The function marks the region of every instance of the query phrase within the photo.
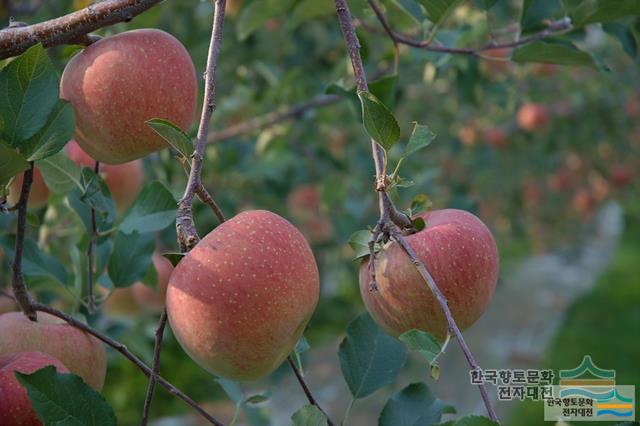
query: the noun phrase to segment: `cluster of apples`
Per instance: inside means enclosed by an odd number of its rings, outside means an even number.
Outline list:
[[[269,211],[251,210],[243,212],[223,223],[208,234],[170,272],[155,260],[160,276],[160,295],[166,289],[165,302],[170,324],[183,349],[201,366],[214,374],[237,380],[254,380],[269,374],[286,359],[303,333],[318,302],[320,290],[319,272],[311,249],[301,232],[285,219]],[[95,160],[108,164],[102,169],[116,199],[119,190],[125,190],[119,205],[126,206],[135,197],[130,190],[142,183],[141,157],[167,146],[144,122],[151,118],[165,118],[184,129],[192,124],[195,111],[197,83],[193,64],[185,48],[171,35],[155,29],[130,31],[98,41],[73,58],[66,67],[61,82],[61,96],[71,102],[76,112],[77,125],[75,140],[67,149],[68,155],[80,164],[91,166]],[[434,276],[461,328],[466,328],[478,319],[491,299],[498,277],[498,255],[492,234],[476,216],[459,210],[441,210],[423,214],[427,228],[406,238]],[[14,370],[28,372],[45,365],[54,365],[61,371],[71,370],[98,390],[103,384],[106,368],[104,348],[98,341],[67,325],[55,323],[48,315],[40,314],[38,323],[32,323],[19,313],[0,315],[0,369],[6,380],[0,380],[0,394],[7,393],[0,401],[17,408],[11,410],[0,407],[0,424],[14,424],[20,415],[34,415],[29,402],[12,375]],[[447,332],[447,323],[437,302],[409,259],[396,244],[390,243],[376,256],[377,292],[369,291],[368,260],[361,265],[360,282],[362,296],[368,309],[381,326],[395,336],[413,328],[426,330],[443,339]],[[130,172],[114,167],[131,167]]]

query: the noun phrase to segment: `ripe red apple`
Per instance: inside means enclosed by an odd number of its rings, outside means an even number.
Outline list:
[[[102,344],[99,340],[69,325],[57,317],[42,312],[38,312],[38,322],[31,322],[22,312],[11,312],[0,315],[0,356],[13,352],[32,351],[41,351],[58,359],[74,373],[80,376],[89,385],[99,391],[103,387],[106,371],[106,353]]]
[[[503,129],[496,127],[490,127],[483,132],[483,138],[486,144],[494,148],[499,149],[504,148],[508,145],[509,141],[507,133]]]
[[[101,40],[87,47],[67,64],[61,79],[61,98],[69,100],[76,111],[76,127],[75,138],[83,149],[92,157],[104,163],[117,164],[128,162],[168,146],[164,140],[144,123],[151,118],[160,118],[169,120],[184,130],[189,128],[194,118],[197,85],[194,66],[188,53],[182,44],[170,34],[156,29],[139,29],[121,33]]]
[[[615,165],[610,171],[610,179],[613,184],[618,187],[624,187],[630,184],[633,178],[633,173],[630,169],[623,165]]]
[[[141,160],[136,160],[118,165],[105,164],[101,164],[99,170],[105,181],[119,210],[123,211],[130,207],[136,199],[142,188],[144,180],[143,165]],[[70,159],[80,166],[88,167],[93,169],[96,160],[83,151],[79,145],[75,140],[71,140],[66,147],[66,151]]]
[[[254,380],[269,374],[285,360],[302,334],[316,306],[319,295],[319,276],[313,253],[301,233],[285,219],[268,211],[255,210],[244,212],[225,222],[205,236],[178,264],[170,277],[166,300],[169,321],[176,337],[187,353],[204,368],[217,375],[236,380]]]
[[[154,253],[152,259],[154,265],[157,273],[157,289],[153,289],[140,282],[135,283],[131,288],[134,300],[144,310],[157,311],[161,310],[165,305],[166,293],[169,280],[174,268],[170,261],[158,253]]]
[[[495,289],[499,272],[498,252],[491,232],[476,216],[465,211],[453,209],[431,211],[422,215],[426,225],[426,229],[405,238],[416,253],[419,260],[423,262],[447,300],[453,316],[461,330],[468,328],[481,316],[491,299]],[[436,299],[406,254],[398,244],[393,242],[377,253],[375,262],[377,291],[370,290],[371,278],[368,261],[362,262],[359,277],[361,295],[368,310],[376,322],[391,335],[396,336],[414,328],[429,332],[442,341],[446,337],[448,329],[446,319]]]
[[[287,198],[287,207],[295,223],[300,226],[301,232],[313,243],[326,242],[333,234],[333,227],[331,222],[327,216],[321,211],[321,197],[320,192],[316,186],[309,184],[305,184],[299,186],[292,191]]]
[[[517,112],[517,121],[520,128],[526,131],[531,132],[547,127],[550,121],[550,115],[546,106],[536,103],[524,103]]]
[[[34,168],[33,181],[31,186],[27,205],[28,209],[37,210],[47,205],[49,190],[45,183],[45,182],[41,173],[37,168]],[[22,189],[23,177],[23,173],[19,173],[14,179],[9,188],[9,193],[7,199],[9,205],[12,206],[18,203]]]
[[[42,422],[38,419],[26,390],[15,376],[15,372],[29,374],[50,365],[54,366],[59,373],[68,373],[69,371],[59,360],[45,353],[36,351],[26,351],[7,354],[0,356],[0,424],[10,426],[41,426]]]
[[[136,316],[142,312],[141,308],[135,299],[132,288],[131,286],[126,288],[115,288],[108,297],[102,306],[105,313],[110,316],[117,317],[127,317]],[[109,291],[105,290],[105,294]]]

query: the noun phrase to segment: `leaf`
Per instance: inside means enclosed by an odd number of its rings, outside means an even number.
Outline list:
[[[413,199],[410,207],[410,211],[409,216],[411,217],[424,212],[430,210],[432,206],[432,202],[429,197],[425,194],[417,194]]]
[[[613,22],[602,24],[602,27],[605,32],[614,37],[619,41],[621,45],[624,50],[631,58],[635,58],[637,54],[637,42],[633,31],[629,28],[621,24]]]
[[[433,375],[439,376],[439,367],[437,361],[438,356],[442,353],[442,346],[438,340],[429,333],[416,329],[412,329],[399,336],[399,340],[403,342],[409,350],[418,352],[426,358],[431,368],[432,377]],[[436,381],[438,377],[433,377]]]
[[[287,19],[287,28],[291,30],[308,21],[328,15],[333,15],[335,12],[335,7],[333,1],[327,0],[303,0],[297,4],[293,11]]]
[[[372,94],[369,92],[359,92],[358,96],[361,102],[362,116],[365,129],[371,138],[386,149],[390,149],[393,145],[397,143],[400,137],[400,128],[396,119],[386,106]]]
[[[520,21],[522,30],[524,34],[540,30],[546,26],[546,21],[552,18],[554,14],[560,10],[560,5],[558,0],[547,0],[543,1],[531,0],[524,0],[523,4],[521,17]]]
[[[396,379],[398,373],[406,361],[406,349],[402,344],[378,327],[368,313],[363,313],[349,324],[346,331],[346,336],[340,345],[339,354],[341,368],[343,375],[354,398],[362,398],[391,383]]]
[[[544,41],[539,41],[517,48],[512,55],[512,60],[521,63],[529,62],[584,66],[594,68],[598,68],[592,56],[588,53],[580,50],[574,45],[568,41],[548,39]]]
[[[448,17],[454,9],[462,3],[462,0],[416,0],[425,8],[426,12],[428,18],[433,24],[438,25]]]
[[[147,272],[151,264],[151,258],[155,245],[155,236],[151,233],[146,233],[142,234],[135,232],[128,234],[119,231],[115,239],[113,251],[108,263],[108,274],[116,287],[127,287],[137,281],[141,281]]]
[[[267,401],[269,398],[269,396],[264,394],[257,394],[247,397],[245,400],[246,403],[253,404],[258,404]]]
[[[194,147],[192,142],[188,135],[185,133],[177,126],[171,122],[164,119],[154,118],[144,122],[150,127],[185,158],[190,158],[193,153]]]
[[[91,169],[84,166],[81,170],[81,182],[83,190],[78,199],[87,206],[94,209],[97,220],[108,224],[112,223],[115,218],[115,205],[110,192],[103,178]]]
[[[120,226],[120,230],[127,234],[134,232],[142,233],[159,231],[165,228],[174,222],[177,205],[176,201],[170,191],[161,182],[153,182],[143,188],[135,203],[126,216]]]
[[[417,122],[414,122],[414,126],[413,130],[403,154],[403,157],[407,157],[411,155],[419,150],[429,146],[436,136],[436,134],[430,130],[427,126],[418,124]]]
[[[380,100],[383,104],[393,108],[395,104],[396,98],[396,87],[398,78],[397,75],[390,75],[388,76],[384,76],[370,83],[369,84],[369,91]]]
[[[0,141],[0,188],[4,187],[14,176],[29,169],[30,165],[24,157],[14,149],[6,145],[4,142]]]
[[[88,385],[78,375],[58,373],[54,366],[48,366],[29,374],[15,372],[15,376],[25,388],[39,419],[47,425],[72,426],[114,426],[118,423],[113,410],[102,396]]]
[[[39,278],[52,279],[62,284],[66,284],[68,280],[68,274],[64,264],[55,258],[43,252],[33,240],[29,239],[25,239],[23,249],[22,269],[25,275],[30,277]],[[12,263],[15,253],[15,246],[16,240],[14,235],[5,235],[0,238],[0,245],[3,249],[8,260]]]
[[[442,423],[438,426],[499,426],[499,424],[493,421],[486,417],[475,415],[470,415],[458,419]]]
[[[492,8],[497,2],[497,0],[484,0],[480,1],[480,3],[485,10],[488,10]]]
[[[569,14],[572,20],[573,26],[577,28],[590,24],[614,21],[629,16],[635,16],[640,15],[640,3],[636,0],[581,0],[572,2],[565,2],[565,7],[569,8]]]
[[[409,426],[430,425],[440,422],[443,413],[450,412],[451,408],[446,405],[436,397],[425,383],[412,383],[390,398],[385,405],[380,415],[379,419],[378,426]]]
[[[262,27],[265,22],[273,18],[286,13],[294,3],[294,0],[262,0],[252,2],[245,7],[237,22],[236,30],[237,36],[240,41],[244,40],[257,30]]]
[[[75,188],[83,188],[80,179],[80,169],[64,152],[60,152],[51,156],[36,162],[36,165],[40,171],[48,188],[53,192],[59,194],[65,194],[70,192]]]
[[[304,335],[300,337],[300,338],[296,344],[294,351],[299,354],[307,351],[311,348],[307,340]]]
[[[162,256],[169,260],[173,266],[175,268],[178,264],[186,255],[185,253],[163,253]]]
[[[29,162],[43,159],[58,153],[67,143],[73,136],[75,129],[75,119],[74,110],[69,102],[59,99],[43,128],[32,137],[20,145],[20,149],[23,154],[28,157]]]
[[[418,231],[419,231],[423,230],[426,226],[426,224],[423,218],[421,217],[417,217],[411,220],[411,221],[414,228]]]
[[[42,45],[38,44],[33,46],[17,58],[9,63],[0,73],[0,133],[12,147],[19,148],[21,143],[36,134],[45,124],[59,97],[58,79],[51,63]]]
[[[368,244],[372,237],[372,233],[368,230],[360,230],[353,233],[350,237],[348,241],[349,245],[355,253],[355,256],[353,260],[355,260],[369,255],[370,253]]]
[[[327,418],[316,406],[312,405],[306,405],[300,409],[293,414],[291,418],[293,426],[327,426]]]

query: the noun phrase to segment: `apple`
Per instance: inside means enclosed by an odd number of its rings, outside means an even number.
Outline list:
[[[15,376],[15,372],[29,374],[47,366],[54,366],[59,373],[68,373],[69,371],[59,360],[45,353],[36,351],[25,351],[0,355],[0,424],[10,426],[41,426],[42,422],[38,418],[26,390]]]
[[[107,298],[103,305],[103,310],[107,315],[117,317],[126,317],[135,316],[141,313],[141,309],[134,296],[132,287],[128,287],[126,288],[115,288]],[[105,294],[109,291],[105,290]]]
[[[244,1],[245,0],[227,0],[226,5],[226,9],[225,11],[227,16],[232,17],[237,16],[240,11],[243,5]]]
[[[552,76],[556,74],[558,70],[558,65],[546,63],[540,63],[538,64],[534,64],[532,72],[534,76],[543,77],[547,77]]]
[[[178,264],[170,277],[166,299],[168,318],[177,339],[191,358],[213,374],[235,380],[253,380],[266,376],[279,366],[290,353],[301,336],[316,306],[319,296],[319,274],[312,251],[301,233],[285,219],[271,212],[260,210],[244,212],[225,222],[206,235]]]
[[[107,164],[101,164],[99,170],[105,181],[119,210],[123,211],[132,205],[141,191],[144,181],[143,165],[141,160],[135,160],[127,163],[117,165]],[[75,140],[71,140],[66,147],[66,152],[70,159],[80,166],[88,167],[93,169],[95,165],[95,160],[84,151]]]
[[[144,122],[152,118],[162,118],[170,121],[186,131],[193,122],[196,105],[197,82],[193,62],[183,45],[170,34],[156,29],[139,29],[121,33],[92,44],[71,59],[62,74],[60,93],[62,98],[71,102],[76,112],[76,124],[75,139],[90,156],[103,163],[120,164],[137,159],[169,145]]]
[[[2,294],[0,294],[0,314],[2,314],[8,312],[16,311],[17,307],[16,303],[13,299]],[[8,294],[12,294],[12,291],[8,288],[7,287],[4,291],[8,293]],[[1,257],[3,256],[0,256],[0,261],[2,261]]]
[[[313,243],[318,243],[327,241],[333,234],[333,226],[330,220],[321,210],[321,196],[319,190],[313,185],[309,184],[305,184],[299,186],[292,191],[287,198],[287,206],[292,217],[295,223],[300,226],[302,233]]]
[[[422,215],[426,228],[405,238],[432,276],[446,299],[456,322],[461,330],[467,329],[482,315],[490,301],[495,289],[499,272],[499,260],[495,241],[489,229],[474,215],[465,211],[453,209],[431,211]],[[430,333],[440,340],[445,340],[448,328],[446,319],[437,300],[403,249],[395,242],[391,242],[378,252],[375,259],[377,291],[371,289],[371,278],[368,259],[362,263],[359,274],[360,292],[366,307],[376,322],[390,334],[396,337],[411,329],[419,329]]]
[[[508,48],[495,48],[483,51],[482,53],[483,59],[482,65],[486,72],[493,75],[498,74],[503,74],[511,68],[512,64],[510,60],[512,49]]]
[[[520,128],[528,132],[533,132],[547,127],[550,121],[550,115],[546,106],[538,103],[524,103],[517,112],[517,121]]]
[[[628,185],[632,182],[633,177],[633,173],[630,168],[623,165],[615,165],[610,171],[610,179],[613,184],[617,187],[624,187]]]
[[[464,146],[474,146],[478,138],[478,127],[474,124],[468,124],[461,127],[458,131],[458,138]]]
[[[106,373],[106,353],[101,341],[74,327],[54,316],[43,312],[38,312],[38,322],[30,321],[22,312],[11,312],[0,315],[0,357],[12,352],[33,351],[40,351],[58,359],[74,373],[82,377],[85,382],[93,388],[99,391],[103,386]]]
[[[591,214],[597,202],[595,197],[590,190],[585,188],[580,188],[574,195],[571,202],[573,209],[579,214],[587,216]]]
[[[140,308],[151,311],[159,311],[164,308],[168,283],[172,272],[174,268],[170,261],[164,257],[159,253],[154,253],[152,257],[152,261],[157,272],[157,289],[153,289],[140,282],[135,283],[131,288],[134,299]]]
[[[46,185],[41,172],[36,168],[34,168],[33,180],[31,186],[27,205],[28,209],[37,210],[47,205],[49,193],[49,189]],[[10,186],[7,201],[10,206],[16,205],[19,201],[21,193],[24,174],[20,172],[13,180]]]
[[[483,138],[486,144],[494,148],[499,149],[504,148],[508,145],[509,141],[507,133],[503,129],[496,127],[490,127],[483,132]]]
[[[548,179],[548,185],[550,189],[554,192],[559,192],[566,191],[572,188],[573,184],[572,174],[566,167],[562,167],[554,172]]]

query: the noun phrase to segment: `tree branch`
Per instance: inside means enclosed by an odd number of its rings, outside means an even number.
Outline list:
[[[308,400],[310,404],[316,406],[326,417],[328,426],[334,426],[334,424],[324,410],[322,409],[313,396],[303,377],[292,358],[288,355],[287,360],[289,365],[293,371]]]
[[[36,303],[32,307],[37,311],[48,313],[57,317],[63,320],[72,326],[88,333],[95,337],[122,354],[144,373],[149,378],[153,373],[152,369],[150,368],[123,344],[103,334],[80,321],[70,316],[63,312],[44,304]],[[210,415],[196,402],[161,376],[157,376],[158,383],[164,387],[171,393],[184,401],[193,408],[212,424],[218,426],[225,426]]]
[[[93,280],[94,276],[94,260],[93,249],[97,235],[96,213],[94,208],[90,207],[90,216],[91,228],[88,241],[87,255],[88,259],[88,284],[87,288],[88,304],[88,312],[93,313],[95,309],[95,306],[93,290],[94,284]],[[99,172],[100,163],[96,160],[93,171],[97,175]]]
[[[162,1],[163,0],[105,0],[64,16],[28,26],[6,28],[0,31],[0,59],[16,56],[24,52],[30,47],[41,42],[46,47],[50,47],[65,44],[87,44],[93,40],[86,35],[100,28],[122,22],[128,22],[136,16]]]
[[[196,139],[188,181],[183,196],[180,200],[176,216],[176,226],[180,251],[185,252],[196,245],[199,239],[193,220],[192,208],[194,196],[201,184],[200,177],[205,146],[211,117],[216,107],[215,101],[216,75],[217,60],[221,45],[226,0],[215,0],[215,6],[212,32],[205,74],[205,93],[200,122]]]
[[[37,321],[37,313],[33,306],[34,302],[26,287],[24,276],[22,269],[22,260],[26,228],[26,223],[27,207],[30,189],[33,181],[34,169],[33,162],[30,162],[30,168],[24,172],[20,197],[18,203],[18,214],[16,240],[12,267],[13,271],[12,280],[12,288],[14,296],[18,305],[21,310],[30,320]]]
[[[157,382],[159,371],[159,364],[161,348],[163,337],[163,335],[167,320],[166,308],[162,311],[155,334],[155,338],[154,349],[150,378],[148,385],[143,408],[143,413],[141,421],[141,426],[147,426],[151,403],[153,396],[156,382]]]
[[[473,370],[479,368],[450,312],[447,302],[423,263],[419,260],[414,252],[402,235],[408,229],[397,216],[401,216],[411,224],[409,218],[397,211],[391,200],[386,193],[386,168],[384,150],[372,139],[372,154],[376,169],[376,189],[379,195],[380,219],[376,226],[377,230],[374,238],[370,244],[372,250],[381,230],[384,235],[390,236],[403,248],[413,263],[417,267],[423,278],[435,296],[448,321],[449,328],[457,338],[470,365]],[[366,77],[359,51],[359,44],[352,23],[352,18],[346,0],[335,0],[336,9],[354,71],[358,91],[367,91]],[[483,385],[479,385],[480,392],[488,413],[492,420],[498,421],[495,411]],[[374,278],[375,270],[372,274],[372,282],[375,283]],[[370,0],[370,5],[374,6],[375,2]],[[369,262],[375,262],[374,255]],[[390,28],[387,23],[384,28]]]

